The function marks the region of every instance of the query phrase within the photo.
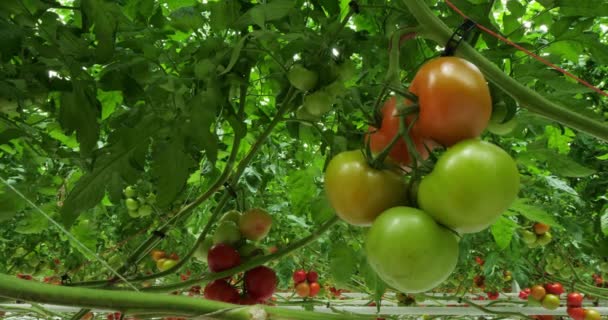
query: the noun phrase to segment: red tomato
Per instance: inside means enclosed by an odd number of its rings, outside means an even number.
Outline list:
[[[297,295],[304,298],[304,297],[308,297],[310,294],[310,288],[309,284],[305,282],[300,282],[302,283],[297,284],[295,288],[296,290]]]
[[[204,289],[204,296],[206,299],[231,303],[237,303],[240,298],[238,290],[232,286],[227,282],[223,280],[216,280],[209,283]]]
[[[475,258],[476,263],[480,266],[482,266],[486,263],[485,262],[481,257],[478,256],[476,257]]]
[[[312,270],[307,273],[306,278],[309,283],[317,282],[318,280],[318,273]]]
[[[305,281],[307,277],[307,273],[303,270],[298,270],[293,273],[293,279],[295,284],[298,284]]]
[[[422,136],[432,139],[445,146],[450,146],[460,141],[477,137],[485,130],[491,117],[492,109],[492,103],[489,88],[483,75],[475,65],[461,58],[455,57],[441,57],[432,60],[423,65],[416,74],[411,84],[410,91],[418,96],[418,101],[420,108],[419,118],[415,126],[419,129]]]
[[[570,307],[580,307],[582,306],[583,298],[584,298],[582,294],[577,292],[572,292],[567,295],[567,306]]]
[[[396,106],[397,99],[394,96],[385,101],[382,111],[382,120],[381,127],[377,128],[370,126],[368,130],[369,136],[370,149],[375,153],[381,152],[392,140],[399,132],[401,123]],[[408,166],[411,162],[410,156],[406,142],[402,138],[394,144],[389,154],[389,158],[401,165]],[[422,160],[427,159],[429,155],[427,148],[432,150],[436,145],[429,140],[422,139],[416,129],[412,128],[409,133],[412,141],[416,146],[417,151],[420,155]],[[408,116],[405,125],[409,126],[414,116]],[[409,105],[408,101],[404,99],[404,104]]]
[[[519,298],[523,300],[527,300],[529,295],[529,293],[527,293],[524,291],[520,291],[519,295],[518,296]]]
[[[246,272],[244,278],[244,287],[250,297],[257,301],[264,301],[270,298],[276,289],[278,281],[276,274],[272,269],[264,266],[258,266]]]
[[[320,287],[319,283],[315,282],[311,282],[309,286],[310,289],[309,296],[312,297],[316,296],[319,292],[320,291]]]
[[[534,230],[537,235],[542,235],[546,233],[550,228],[550,226],[546,224],[538,222],[533,225]]]
[[[497,300],[499,296],[499,293],[495,291],[493,292],[487,292],[487,296],[489,300]]]
[[[568,315],[573,319],[576,320],[584,320],[585,316],[585,309],[581,307],[568,307],[567,310]]]
[[[166,257],[166,255],[165,251],[159,250],[152,250],[151,252],[151,256],[154,261],[157,261]]]
[[[563,286],[559,283],[555,282],[557,283],[551,283],[545,284],[545,288],[547,293],[557,295],[559,296],[565,292]]]
[[[211,272],[218,272],[233,268],[240,264],[240,256],[237,250],[226,244],[216,244],[209,250],[207,259],[209,268]]]

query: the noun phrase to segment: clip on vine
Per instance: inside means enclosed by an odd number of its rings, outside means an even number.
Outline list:
[[[167,235],[163,232],[159,230],[155,230],[154,232],[153,230],[153,235],[159,238],[164,239],[166,236]]]
[[[465,19],[463,23],[456,29],[446,44],[444,51],[442,56],[452,56],[462,41],[466,39],[470,34],[471,32],[477,25],[473,20]]]
[[[61,276],[61,283],[62,285],[71,284],[72,282],[72,280],[67,273]]]

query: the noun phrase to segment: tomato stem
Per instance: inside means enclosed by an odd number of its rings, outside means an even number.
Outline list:
[[[507,75],[499,68],[472,47],[466,43],[461,43],[457,50],[455,55],[465,58],[476,65],[488,79],[516,100],[523,107],[540,115],[605,141],[608,141],[608,125],[604,122],[589,118],[585,115],[553,102]],[[434,41],[441,45],[445,45],[452,34],[451,30],[433,13],[424,0],[401,0],[409,9],[411,14],[417,19],[423,29],[419,34]]]

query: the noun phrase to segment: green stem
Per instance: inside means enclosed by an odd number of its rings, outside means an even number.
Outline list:
[[[255,258],[234,268],[220,272],[207,274],[201,277],[173,284],[146,288],[142,289],[142,291],[155,291],[162,292],[173,291],[179,289],[206,282],[224,278],[250,269],[268,262],[282,257],[313,242],[317,239],[339,221],[338,217],[334,216],[318,228],[314,233],[291,244],[275,253]]]
[[[440,297],[423,294],[421,295],[427,299],[446,300],[455,300],[463,302],[475,308],[488,314],[502,315],[509,316],[516,316],[525,319],[533,319],[522,313],[518,312],[502,311],[498,311],[490,309],[475,303],[471,300],[457,296],[446,296]]]
[[[487,78],[505,92],[510,95],[524,107],[540,115],[605,141],[608,141],[608,125],[604,122],[591,119],[582,114],[569,109],[551,101],[534,91],[521,84],[507,75],[503,71],[466,43],[461,43],[455,54],[462,57],[477,65]],[[433,13],[424,0],[402,0],[423,28],[422,35],[442,45],[446,44],[453,32]]]

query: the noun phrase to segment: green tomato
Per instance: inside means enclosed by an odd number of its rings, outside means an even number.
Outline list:
[[[547,232],[542,235],[538,236],[537,242],[540,246],[544,246],[548,244],[552,241],[552,236],[550,232]]]
[[[207,258],[208,252],[213,245],[213,238],[209,236],[207,236],[197,247],[196,251],[193,254],[194,257],[200,261],[205,262],[207,261]]]
[[[318,81],[318,74],[305,68],[299,64],[292,67],[292,68],[288,73],[288,79],[292,86],[302,91],[307,91],[313,89],[316,85]]]
[[[561,257],[557,256],[558,257],[555,257],[551,263],[553,267],[557,270],[559,270],[563,268],[565,263]]]
[[[567,279],[571,278],[573,276],[573,272],[571,268],[570,267],[566,267],[559,270],[559,272],[560,276]]]
[[[151,194],[148,194],[145,200],[146,203],[152,205],[156,203],[156,195],[153,193],[149,193]]]
[[[320,116],[331,110],[334,100],[332,96],[323,90],[320,90],[305,96],[304,100],[303,105],[307,112],[313,116]]]
[[[158,268],[161,272],[164,271],[165,271],[175,266],[178,262],[177,260],[169,259],[161,259],[156,262]]]
[[[553,294],[546,294],[542,300],[542,306],[547,309],[552,310],[554,310],[558,308],[560,304],[560,300],[558,296]]]
[[[134,218],[138,218],[139,216],[138,210],[128,210],[128,213],[130,217]]]
[[[236,210],[231,210],[226,212],[225,212],[221,218],[219,219],[219,223],[226,221],[231,221],[237,224],[238,224],[242,213]]]
[[[546,264],[544,269],[548,274],[553,275],[557,274],[557,271],[555,267],[552,267],[554,266],[550,264]]]
[[[439,225],[432,217],[421,210],[408,207],[394,207],[387,210],[376,218],[367,235],[365,246],[368,262],[382,280],[399,291],[410,293],[423,292],[434,288],[447,279],[453,271],[457,263],[459,248],[457,236],[447,229]]]
[[[402,176],[396,172],[388,170],[378,170],[369,166],[363,154],[360,150],[341,152],[333,158],[328,165],[325,174],[325,189],[329,202],[341,219],[353,225],[367,226],[372,224],[375,218],[384,211],[395,206],[407,204],[407,187]]]
[[[318,121],[320,117],[319,116],[315,116],[309,113],[305,107],[303,106],[296,110],[296,118],[299,119],[311,121]],[[303,123],[301,124],[312,126],[312,125],[307,123]]]
[[[124,195],[128,198],[132,198],[136,196],[136,189],[131,186],[127,186],[124,190]]]
[[[144,217],[149,215],[152,213],[153,209],[150,205],[142,205],[138,210],[138,214],[140,217]]]
[[[135,199],[131,198],[127,198],[125,202],[128,210],[137,210],[139,207],[139,202]]]
[[[227,244],[233,244],[237,242],[241,239],[241,233],[237,224],[231,221],[225,221],[220,223],[218,227],[217,227],[213,236],[213,240],[214,244],[218,244],[222,243]]]
[[[352,79],[353,78],[357,75],[357,69],[355,63],[351,60],[345,60],[343,63],[338,66],[338,78],[343,81],[347,81]]]
[[[485,229],[495,221],[510,206],[517,196],[519,189],[519,174],[515,161],[503,150],[497,146],[488,142],[473,139],[460,142],[450,148],[441,156],[432,172],[421,181],[418,193],[418,203],[421,209],[433,216],[438,222],[460,233],[474,233]]]
[[[503,122],[508,111],[507,107],[505,103],[501,101],[493,106],[493,112],[486,129],[490,132],[497,135],[506,135],[512,132],[518,123],[515,117],[504,123]]]
[[[250,258],[259,255],[263,255],[264,251],[253,244],[251,243],[245,243],[245,244],[241,246],[238,250],[239,254],[242,258]]]
[[[534,233],[528,230],[525,230],[521,232],[522,239],[524,242],[525,243],[529,245],[536,242],[537,238],[537,235]]]

